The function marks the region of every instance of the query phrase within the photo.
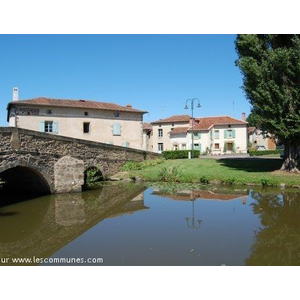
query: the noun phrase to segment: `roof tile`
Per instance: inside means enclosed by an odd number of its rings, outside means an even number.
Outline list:
[[[107,110],[142,113],[146,113],[146,111],[136,110],[138,109],[133,109],[130,105],[124,106],[119,105],[112,103],[101,102],[85,100],[80,100],[60,99],[56,99],[41,97],[32,99],[25,100],[21,100],[14,102],[10,102],[9,105],[16,104],[28,105],[49,106],[63,107],[82,108],[90,109]]]

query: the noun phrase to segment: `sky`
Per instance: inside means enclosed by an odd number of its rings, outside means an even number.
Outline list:
[[[235,35],[0,35],[0,126],[7,126],[6,117],[6,106],[12,99],[12,90],[14,86],[19,87],[19,99],[28,99],[41,96],[62,99],[81,99],[116,103],[120,105],[130,104],[135,108],[148,111],[143,120],[148,122],[178,114],[191,114],[191,109],[184,110],[186,100],[190,98],[199,98],[202,108],[195,108],[194,113],[195,117],[228,115],[241,119],[242,111],[249,115],[250,107],[241,88],[242,84],[242,77],[239,70],[234,63],[237,58],[234,45]]]

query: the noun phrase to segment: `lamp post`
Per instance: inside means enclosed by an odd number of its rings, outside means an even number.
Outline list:
[[[192,99],[187,99],[186,102],[185,109],[186,109],[190,108],[188,106],[188,102],[191,102],[191,106],[192,120],[192,145],[191,154],[191,158],[194,158],[194,130],[193,132],[194,126],[194,120],[193,115],[194,105],[194,101],[198,101],[197,108],[200,108],[201,107],[200,102],[201,101],[197,98],[190,98]]]

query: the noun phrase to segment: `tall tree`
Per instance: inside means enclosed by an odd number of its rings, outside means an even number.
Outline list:
[[[261,127],[268,131],[283,142],[285,150],[282,170],[299,172],[300,162],[300,100],[300,39],[299,35],[238,35],[235,42],[237,52],[239,57],[235,64],[240,68],[243,78],[243,88],[252,107],[253,112],[258,116],[261,123]]]

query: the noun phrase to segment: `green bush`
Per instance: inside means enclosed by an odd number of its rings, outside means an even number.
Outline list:
[[[85,173],[85,185],[90,186],[98,182],[103,180],[103,175],[101,171],[101,166],[99,165],[96,167],[92,167],[86,170]]]
[[[164,167],[160,170],[158,176],[159,174],[159,180],[163,182],[179,182],[180,180],[181,174],[179,171],[177,166],[172,166],[174,167],[168,168]]]
[[[249,150],[249,155],[252,156],[261,156],[273,154],[280,154],[281,152],[281,150],[264,150],[260,151],[254,150]]]
[[[162,154],[163,158],[168,159],[181,159],[188,158],[189,152],[191,152],[191,150],[178,150],[174,151],[163,151]],[[198,150],[194,150],[194,157],[199,157],[200,153],[200,151]]]

